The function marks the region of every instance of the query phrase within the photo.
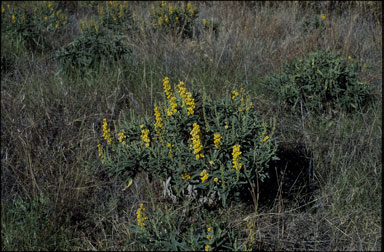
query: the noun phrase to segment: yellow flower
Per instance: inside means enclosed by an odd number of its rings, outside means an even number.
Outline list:
[[[205,251],[209,251],[210,250],[210,246],[208,245],[205,246]]]
[[[229,126],[227,124],[223,127],[226,129],[228,129]]]
[[[104,14],[104,10],[103,7],[100,7],[99,13],[101,14],[99,15],[103,15]]]
[[[206,182],[204,181],[208,179],[209,175],[205,169],[200,173],[202,183]]]
[[[167,15],[165,15],[165,22],[168,23],[169,23],[169,20]]]
[[[142,132],[141,139],[142,137],[143,142],[147,148],[149,147],[150,139],[148,136],[149,132],[149,129],[144,129],[140,132]]]
[[[325,20],[326,18],[325,14],[321,14],[321,16],[320,16],[322,20]]]
[[[185,179],[189,180],[191,178],[189,174],[187,173],[183,173],[181,176],[183,180]]]
[[[214,161],[212,160],[210,160],[209,163],[210,165],[214,165]]]
[[[219,133],[215,133],[214,136],[214,144],[216,148],[219,148],[220,147],[220,143],[222,139],[222,137]]]
[[[12,22],[15,22],[15,15],[12,15]]]
[[[118,139],[120,143],[121,142],[123,145],[126,145],[126,142],[123,140],[126,138],[126,134],[125,136],[123,129],[118,135]]]
[[[101,149],[101,145],[99,142],[98,147],[98,152],[99,158],[100,156],[102,160],[102,164],[104,164],[106,159],[106,158],[103,154],[102,147]]]
[[[143,207],[143,204],[140,204],[138,209],[137,212],[137,225],[141,227],[141,230],[143,230],[145,225],[145,220],[148,218],[144,215],[143,211],[146,209]]]
[[[107,120],[105,117],[103,120],[103,136],[105,140],[106,140],[109,145],[112,143],[112,137],[111,139],[110,128],[109,130]]]
[[[209,233],[211,231],[211,227],[208,227],[207,230]]]
[[[218,179],[219,180],[216,176],[214,179],[215,184],[216,183],[218,183]]]
[[[204,27],[205,26],[206,26],[207,21],[206,20],[204,17],[202,21]]]
[[[3,6],[1,9],[2,14],[3,13],[5,12],[5,8]]]
[[[166,5],[165,1],[161,1],[161,6],[162,8],[165,4]]]
[[[47,21],[48,19],[47,15],[46,17],[45,15],[44,20]]]
[[[10,5],[8,4],[7,3],[7,8],[10,9]]]
[[[157,106],[155,106],[154,111],[155,117],[155,121],[156,121],[154,125],[156,133],[157,134],[155,135],[160,137],[163,126],[162,119],[160,112]]]
[[[352,61],[354,59],[350,56],[348,56],[348,60]]]
[[[48,8],[51,8],[52,6],[52,2],[50,0],[48,3]]]
[[[239,97],[239,93],[235,90],[233,90],[232,93],[233,94],[232,99],[235,99],[238,95]]]
[[[55,26],[56,30],[59,26],[59,23],[57,22]]]
[[[242,153],[240,150],[240,146],[241,145],[237,144],[233,146],[233,153],[232,151],[233,159],[233,168],[231,169],[235,170],[239,170],[242,166],[242,163],[240,162],[241,158],[240,156]]]
[[[159,25],[162,25],[163,21],[163,18],[161,17],[159,17],[158,22]]]
[[[269,138],[269,136],[266,136],[263,140],[263,142],[266,142]]]
[[[194,114],[195,104],[194,100],[192,97],[191,93],[186,90],[184,82],[180,81],[178,85],[177,84],[179,94],[182,99],[182,103],[181,107],[185,107],[183,106],[187,105],[187,115],[191,115]]]
[[[204,154],[202,154],[203,147],[201,143],[201,133],[199,125],[197,123],[193,123],[193,128],[190,133],[192,136],[192,145],[191,147],[194,151],[195,156],[196,154],[196,159],[203,158],[204,156]]]

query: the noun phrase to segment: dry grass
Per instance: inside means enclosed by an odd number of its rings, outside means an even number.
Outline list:
[[[256,214],[248,206],[242,205],[224,211],[220,216],[229,220],[228,226],[239,231],[240,240],[246,240],[245,217],[254,217],[257,224],[257,248],[273,250],[293,249],[312,250],[381,250],[381,221],[382,162],[380,145],[382,122],[382,41],[381,2],[263,2],[194,2],[200,10],[199,23],[203,17],[219,23],[219,36],[196,28],[196,39],[182,40],[145,29],[133,34],[127,34],[127,40],[134,52],[131,66],[120,65],[89,78],[67,79],[55,75],[57,64],[48,54],[39,55],[16,49],[2,40],[2,47],[12,51],[17,55],[13,69],[1,76],[1,170],[2,240],[6,238],[8,243],[2,243],[2,249],[62,249],[133,250],[141,247],[135,241],[135,234],[128,228],[136,222],[135,212],[139,202],[145,202],[153,207],[158,204],[173,205],[161,197],[160,182],[140,176],[127,191],[123,191],[121,181],[112,181],[97,172],[100,165],[97,154],[97,140],[100,139],[102,117],[119,121],[133,109],[140,115],[151,114],[154,105],[161,97],[161,80],[165,75],[176,80],[183,80],[194,90],[205,89],[211,96],[220,97],[228,93],[234,88],[245,87],[254,96],[254,104],[262,116],[274,115],[278,118],[277,132],[281,142],[301,144],[313,151],[314,184],[318,186],[312,193],[311,203],[305,206],[296,198],[277,193],[272,205],[261,206]],[[354,115],[340,113],[337,117],[296,117],[287,114],[272,102],[268,94],[264,92],[263,79],[266,75],[280,70],[283,63],[317,49],[341,50],[343,57],[351,56],[367,65],[362,75],[363,80],[373,86],[377,102],[367,111]],[[52,209],[38,222],[49,222],[53,225],[34,230],[50,238],[54,229],[58,232],[55,242],[37,244],[17,243],[13,215],[7,215],[14,207],[13,200],[20,196],[26,202],[35,201],[44,195]],[[326,13],[326,32],[305,33],[301,28],[304,18],[315,14]],[[67,9],[73,10],[71,34],[76,34],[79,20],[90,15],[87,3],[81,2]],[[138,16],[146,19],[151,3],[131,2]],[[26,241],[35,234],[31,231],[23,234]],[[186,205],[180,208],[193,208]]]

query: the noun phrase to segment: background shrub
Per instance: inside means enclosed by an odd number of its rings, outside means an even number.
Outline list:
[[[181,6],[177,5],[173,5],[170,1],[170,3],[161,0],[156,6],[152,5],[152,9],[150,15],[150,20],[152,24],[153,29],[163,31],[167,33],[171,33],[175,35],[180,35],[185,38],[186,37],[191,38],[193,34],[193,28],[194,22],[198,15],[198,10],[189,3],[186,5],[182,2]]]
[[[80,36],[68,45],[55,52],[55,58],[59,61],[60,67],[59,72],[63,72],[67,74],[71,74],[79,72],[83,73],[90,70],[93,71],[97,70],[102,64],[112,64],[117,61],[130,54],[132,50],[124,43],[122,35],[114,35],[104,28],[99,26],[97,22],[93,20],[93,23],[85,22],[81,23],[81,32]]]
[[[350,57],[347,61],[339,55],[341,54],[330,51],[317,51],[308,54],[305,58],[297,58],[292,62],[286,63],[283,67],[282,72],[266,77],[266,87],[276,96],[278,104],[290,106],[293,111],[300,111],[301,105],[307,111],[313,111],[320,112],[329,109],[341,109],[349,111],[360,107],[366,104],[369,99],[369,95],[371,88],[368,84],[364,83],[359,80],[359,75],[362,69],[361,64]]]

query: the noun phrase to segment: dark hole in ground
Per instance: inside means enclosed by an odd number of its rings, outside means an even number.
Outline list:
[[[260,189],[260,202],[269,202],[273,201],[279,197],[290,200],[297,200],[300,205],[306,204],[311,200],[312,194],[315,188],[315,184],[313,182],[313,172],[312,153],[308,150],[303,145],[280,143],[277,154],[280,160],[272,161],[270,164],[270,177],[261,184]]]
[[[270,168],[269,177],[259,184],[259,204],[264,205],[275,204],[273,203],[280,199],[292,201],[296,200],[300,206],[306,205],[309,206],[312,198],[312,194],[316,187],[312,178],[313,174],[312,153],[306,149],[303,145],[284,143],[280,143],[277,154],[280,160],[272,161],[270,163]],[[252,196],[250,191],[239,192],[241,201],[253,204]]]

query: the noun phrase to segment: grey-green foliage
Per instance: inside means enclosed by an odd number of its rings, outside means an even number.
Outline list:
[[[362,82],[359,78],[362,68],[361,64],[356,60],[351,59],[346,60],[338,53],[320,50],[315,52],[309,53],[305,58],[297,58],[291,62],[285,64],[281,72],[266,77],[265,82],[266,87],[276,98],[279,105],[287,105],[293,111],[299,112],[302,106],[307,111],[322,112],[331,109],[350,111],[361,107],[367,104],[370,99],[370,92],[372,88],[368,83]]]
[[[123,35],[115,35],[108,30],[98,26],[97,24],[89,26],[83,26],[83,31],[78,38],[66,46],[55,52],[55,58],[60,62],[60,67],[59,71],[69,75],[75,73],[79,72],[83,73],[87,71],[97,71],[102,64],[109,65],[118,61],[131,54],[131,50],[124,41]]]
[[[142,214],[147,218],[144,222],[144,226],[133,225],[130,229],[137,234],[136,241],[141,249],[155,251],[153,250],[170,251],[210,251],[220,249],[233,250],[237,250],[246,245],[245,243],[241,244],[237,244],[237,239],[239,235],[233,228],[228,227],[227,223],[208,216],[208,214],[204,209],[200,210],[196,209],[195,214],[197,219],[195,223],[191,223],[183,213],[168,209],[163,209],[157,207],[152,212],[145,209]]]
[[[143,171],[164,181],[171,178],[170,184],[174,193],[179,199],[183,198],[188,186],[193,186],[197,190],[198,198],[219,194],[224,207],[234,200],[238,200],[242,193],[248,193],[249,189],[256,188],[256,181],[262,182],[269,174],[269,162],[276,158],[277,143],[273,134],[275,121],[271,118],[270,122],[264,122],[253,108],[249,99],[242,90],[234,94],[233,98],[217,99],[203,98],[197,94],[193,96],[196,107],[193,114],[188,115],[186,107],[182,107],[183,100],[175,90],[177,108],[178,112],[169,116],[167,112],[170,106],[167,102],[158,106],[163,122],[162,133],[157,137],[154,126],[155,122],[155,117],[140,121],[133,119],[114,133],[115,137],[123,129],[126,135],[125,145],[116,140],[111,145],[107,145],[104,152],[107,157],[103,170],[111,176],[128,181],[139,172]],[[199,133],[202,149],[200,153],[194,153],[192,137],[192,131],[197,124],[200,129]],[[241,165],[240,169],[235,169],[233,156],[235,144],[241,147],[238,161]],[[146,148],[141,138],[144,129],[148,129],[150,142]],[[214,139],[215,134],[220,134],[221,138],[219,149],[215,144]],[[205,171],[207,177],[203,179]]]

